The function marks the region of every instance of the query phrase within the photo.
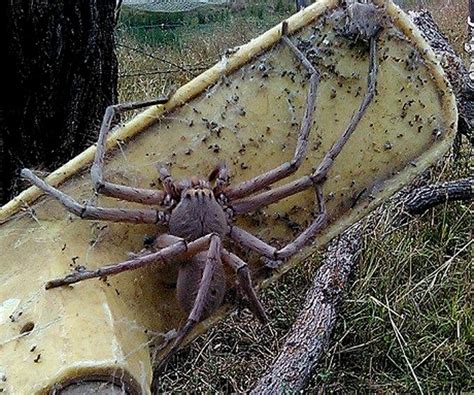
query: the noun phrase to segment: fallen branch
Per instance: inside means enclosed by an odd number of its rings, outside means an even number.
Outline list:
[[[269,394],[294,393],[305,388],[319,360],[330,343],[330,339],[335,325],[337,308],[348,280],[357,265],[358,252],[365,229],[358,223],[345,232],[337,239],[329,244],[322,266],[318,271],[308,292],[301,312],[289,333],[279,354],[268,371],[255,385],[251,392],[253,394]],[[412,20],[421,29],[424,36],[441,59],[456,96],[458,104],[460,119],[458,133],[466,136],[473,144],[474,108],[473,95],[467,87],[468,72],[462,61],[456,54],[427,11],[409,14]],[[402,204],[408,214],[419,214],[437,205],[456,200],[472,200],[474,196],[474,177],[433,185],[429,185],[409,191],[402,191],[392,199],[392,203]],[[380,208],[367,219],[369,225],[383,208]]]
[[[405,211],[411,214],[421,214],[427,210],[437,205],[458,200],[469,201],[474,199],[474,177],[472,177],[453,181],[450,181],[434,185],[430,185],[416,189],[404,195],[402,198],[404,202]]]
[[[361,242],[362,226],[360,222],[344,233],[328,247],[322,267],[318,271],[307,294],[305,303],[299,316],[293,326],[279,355],[273,364],[269,372],[258,381],[252,390],[250,394],[269,394],[292,393],[300,390],[306,386],[315,365],[327,348],[336,320],[337,314],[336,307],[341,300],[343,291],[356,264],[358,252]]]

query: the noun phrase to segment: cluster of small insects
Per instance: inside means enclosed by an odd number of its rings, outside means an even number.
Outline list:
[[[92,183],[97,193],[115,198],[152,206],[148,209],[107,208],[80,204],[70,196],[47,184],[28,169],[22,170],[22,176],[57,200],[69,211],[83,219],[144,224],[159,224],[168,227],[168,233],[157,236],[144,252],[126,261],[92,270],[77,270],[62,278],[49,281],[46,285],[47,289],[58,287],[92,278],[108,276],[150,265],[173,261],[179,263],[179,272],[177,282],[177,298],[181,307],[189,316],[179,331],[174,341],[161,361],[158,370],[163,367],[195,325],[213,313],[222,303],[225,291],[224,265],[236,272],[239,284],[255,316],[263,323],[267,322],[267,317],[252,285],[250,270],[245,262],[223,246],[223,240],[229,239],[235,244],[255,252],[265,258],[274,267],[294,255],[310,242],[327,223],[327,216],[323,193],[323,186],[330,168],[355,129],[375,95],[377,67],[376,38],[379,30],[369,26],[357,27],[356,23],[351,24],[351,33],[356,27],[361,35],[365,34],[369,49],[369,65],[367,89],[360,105],[345,129],[312,173],[272,189],[273,184],[295,173],[306,156],[320,76],[319,72],[288,36],[288,25],[283,21],[281,39],[307,71],[309,75],[308,89],[303,117],[300,123],[296,147],[292,159],[260,175],[232,186],[229,181],[228,170],[224,162],[220,162],[207,178],[194,175],[176,182],[166,168],[161,165],[158,170],[163,190],[142,189],[108,182],[103,176],[107,136],[114,116],[119,113],[156,104],[165,103],[167,99],[158,99],[146,102],[118,104],[107,108],[100,131],[95,158],[91,170]],[[291,242],[282,248],[277,249],[236,225],[234,220],[237,216],[250,213],[307,189],[314,189],[317,204],[313,219],[309,226]]]

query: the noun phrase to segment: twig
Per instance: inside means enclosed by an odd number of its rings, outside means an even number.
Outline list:
[[[474,199],[474,177],[445,182],[440,184],[430,185],[416,189],[406,194],[403,198],[405,209],[409,214],[421,214],[427,210],[437,205],[453,201],[469,201]]]

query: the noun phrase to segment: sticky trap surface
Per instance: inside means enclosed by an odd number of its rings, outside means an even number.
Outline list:
[[[104,281],[90,280],[68,287],[44,291],[44,282],[65,275],[78,265],[93,268],[126,260],[129,252],[142,250],[144,236],[165,231],[148,225],[132,225],[82,220],[67,212],[53,199],[41,196],[36,188],[31,188],[0,210],[0,248],[2,252],[0,280],[0,388],[10,394],[45,393],[55,384],[72,382],[79,377],[113,378],[125,384],[130,393],[147,393],[151,378],[150,346],[159,347],[168,331],[178,327],[184,318],[175,299],[176,266],[145,268],[108,278]],[[179,90],[166,105],[149,109],[115,132],[110,140],[105,174],[107,180],[131,186],[159,188],[156,163],[166,163],[175,179],[198,175],[207,176],[221,158],[229,165],[232,184],[262,173],[292,158],[308,88],[308,77],[305,69],[279,38],[281,29],[279,25],[238,50]],[[389,3],[384,28],[377,42],[379,68],[376,96],[355,132],[336,160],[324,185],[324,195],[331,223],[302,254],[306,254],[325,243],[371,210],[439,158],[451,144],[456,126],[456,111],[453,96],[431,51],[405,16]],[[322,74],[307,154],[300,170],[275,185],[280,185],[310,173],[346,127],[361,101],[366,88],[368,65],[368,45],[355,43],[339,34],[345,20],[337,1],[321,0],[288,20],[291,38]],[[275,246],[283,246],[306,228],[314,213],[314,191],[308,190],[238,219],[238,225]],[[92,147],[47,178],[49,182],[79,200],[109,207],[136,207],[140,205],[94,196],[88,171],[94,152]],[[258,257],[228,244],[228,248],[250,263],[256,284],[266,285],[301,260],[301,255],[288,261],[282,269],[265,280]],[[199,325],[192,335],[203,331],[226,310],[225,305],[218,314]],[[234,276],[229,272],[228,285],[233,288]]]

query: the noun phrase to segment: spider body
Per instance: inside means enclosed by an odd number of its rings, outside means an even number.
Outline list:
[[[150,190],[111,183],[104,179],[103,173],[107,136],[116,113],[160,103],[166,103],[166,98],[147,102],[118,104],[107,108],[100,131],[95,158],[91,170],[92,183],[97,193],[116,198],[151,206],[146,209],[133,209],[98,207],[81,204],[68,195],[46,183],[27,169],[22,169],[22,176],[59,201],[69,211],[84,219],[145,224],[158,224],[168,227],[168,233],[157,236],[152,246],[141,254],[121,263],[103,266],[95,270],[77,270],[62,278],[49,281],[45,287],[49,289],[79,282],[87,279],[108,276],[150,265],[178,264],[177,297],[179,303],[188,316],[178,331],[174,343],[162,358],[157,370],[164,366],[196,324],[211,314],[222,302],[225,291],[224,266],[234,271],[243,294],[247,299],[254,315],[263,323],[267,322],[266,314],[253,288],[250,270],[245,261],[225,248],[236,245],[260,255],[274,267],[302,250],[326,225],[328,220],[323,193],[323,186],[330,168],[357,126],[375,95],[377,68],[376,36],[370,36],[368,44],[369,66],[367,89],[359,107],[352,117],[348,125],[311,173],[276,187],[272,185],[297,172],[302,162],[306,158],[309,136],[313,123],[314,108],[321,74],[287,36],[288,24],[283,22],[281,39],[309,73],[308,92],[293,156],[289,161],[252,178],[233,185],[229,183],[226,166],[221,162],[212,172],[207,180],[193,176],[181,182],[175,182],[165,167],[158,168],[164,190]],[[315,194],[315,212],[307,228],[292,241],[282,248],[278,249],[236,225],[234,219],[239,215],[248,214],[293,195],[311,188]]]
[[[169,234],[189,241],[193,241],[212,233],[217,234],[222,237],[226,236],[229,232],[228,220],[223,207],[217,200],[209,181],[195,177],[193,177],[180,183],[176,183],[168,190],[172,193],[179,196],[171,211],[168,224],[169,228]],[[205,266],[207,255],[203,251],[185,260],[180,261],[176,286],[177,300],[183,311],[189,314],[194,306]],[[222,303],[226,289],[225,274],[222,262],[217,261],[209,286],[209,291],[204,298],[203,305],[202,319],[209,317]],[[165,239],[158,237],[155,244],[158,249],[166,247],[178,239],[172,238]],[[226,169],[222,162],[222,168]],[[167,171],[161,168],[161,172]],[[209,178],[213,178],[213,172]],[[172,200],[171,194],[168,200]]]
[[[180,263],[176,287],[176,293],[178,302],[180,306],[186,314],[190,314],[196,300],[206,261],[206,253],[199,253],[190,259]],[[210,283],[209,290],[204,301],[203,306],[202,319],[209,317],[222,303],[226,289],[225,273],[223,265],[220,261],[216,266]]]
[[[179,201],[170,214],[169,225],[169,233],[187,240],[195,240],[210,233],[216,233],[222,236],[226,235],[229,230],[227,219],[223,208],[216,200],[213,190],[210,188],[209,183],[203,180],[199,180],[198,183],[189,182],[190,185],[183,188]]]

